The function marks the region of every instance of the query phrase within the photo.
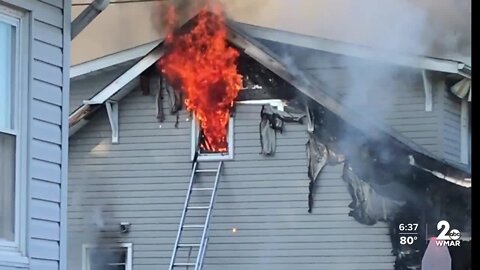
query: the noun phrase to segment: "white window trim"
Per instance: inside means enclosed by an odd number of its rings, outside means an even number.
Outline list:
[[[29,28],[30,26],[29,13],[13,9],[3,5],[0,1],[0,21],[10,24],[16,27],[15,38],[16,36],[14,67],[14,108],[15,106],[14,130],[9,130],[2,129],[1,132],[16,136],[15,185],[16,194],[15,197],[15,239],[13,242],[0,240],[0,266],[21,267],[28,267],[29,262],[26,255],[27,235],[27,210],[28,198],[27,193],[28,173],[27,166],[28,154],[27,154],[29,102],[29,63],[30,49],[29,44],[31,40]]]
[[[103,245],[91,244],[83,244],[82,249],[82,270],[90,270],[89,263],[89,259],[87,250],[89,249],[96,248],[127,248],[127,250],[126,265],[125,270],[132,270],[133,268],[133,244],[131,243],[118,243],[116,244],[107,244]]]
[[[234,118],[230,117],[228,129],[228,147],[229,151],[228,154],[203,154],[198,156],[197,159],[199,161],[217,161],[234,160]],[[284,101],[277,99],[266,99],[264,100],[251,100],[239,101],[235,102],[236,104],[257,105],[262,105],[269,104],[274,107],[283,112],[285,105]],[[194,116],[192,120],[191,151],[191,160],[193,160],[195,156],[196,147],[198,138],[198,122]]]

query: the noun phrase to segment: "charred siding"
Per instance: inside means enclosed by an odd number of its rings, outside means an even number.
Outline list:
[[[235,121],[235,159],[225,163],[214,212],[205,269],[213,270],[284,269],[370,269],[393,269],[394,258],[391,254],[391,245],[387,225],[363,226],[348,215],[351,199],[341,175],[342,166],[327,167],[321,176],[315,197],[315,207],[312,214],[307,213],[308,184],[305,148],[306,138],[306,127],[298,124],[287,124],[285,133],[277,136],[277,154],[269,158],[259,155],[260,147],[258,126],[260,119],[260,106],[240,105],[237,109]],[[81,247],[82,243],[133,242],[134,270],[145,270],[166,268],[169,262],[183,205],[191,168],[190,154],[191,132],[190,122],[186,121],[188,114],[181,112],[179,129],[174,129],[175,117],[167,113],[165,123],[158,123],[155,118],[154,96],[141,96],[140,90],[136,90],[120,102],[120,144],[112,145],[109,125],[105,113],[100,113],[86,126],[71,138],[70,155],[69,216],[69,270],[81,269]],[[101,208],[107,224],[103,233],[91,224],[99,221],[94,215]],[[122,221],[132,222],[132,231],[126,235],[118,235],[118,224]],[[237,228],[237,232],[232,234],[232,228]]]

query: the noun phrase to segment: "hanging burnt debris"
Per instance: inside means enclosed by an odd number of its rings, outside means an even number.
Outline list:
[[[295,112],[282,111],[274,108],[269,104],[267,105],[263,105],[260,113],[261,119],[259,126],[260,134],[261,154],[268,156],[272,156],[275,154],[276,146],[276,133],[278,132],[282,133],[284,129],[284,122],[294,122],[301,123],[306,114],[295,113]]]

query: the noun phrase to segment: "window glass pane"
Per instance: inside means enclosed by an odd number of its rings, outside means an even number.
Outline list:
[[[12,113],[13,109],[13,96],[12,85],[13,69],[14,45],[14,27],[6,23],[0,22],[0,128],[13,129],[13,117]]]
[[[90,270],[124,270],[125,268],[127,249],[125,248],[115,248],[105,249],[97,248],[95,249],[91,249],[89,253],[90,265]]]
[[[15,209],[15,144],[16,138],[12,135],[0,133],[0,239],[11,241],[14,241]]]

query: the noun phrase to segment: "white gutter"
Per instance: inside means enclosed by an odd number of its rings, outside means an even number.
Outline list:
[[[103,11],[106,9],[110,2],[110,0],[95,0],[76,17],[72,23],[71,32],[71,41],[92,21]]]
[[[409,161],[410,165],[416,167],[432,174],[438,178],[442,179],[457,185],[462,186],[466,188],[471,188],[471,178],[466,178],[462,179],[449,176],[437,171],[430,170],[416,163],[414,157],[411,155],[409,155]]]

